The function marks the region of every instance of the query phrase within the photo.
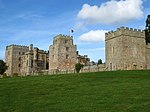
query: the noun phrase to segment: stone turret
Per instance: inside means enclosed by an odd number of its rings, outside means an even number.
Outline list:
[[[32,51],[33,49],[33,44],[30,44],[29,49],[29,51]]]

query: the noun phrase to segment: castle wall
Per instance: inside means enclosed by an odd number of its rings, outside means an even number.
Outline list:
[[[22,62],[21,60],[21,71],[22,75],[26,75],[27,71],[28,61],[28,55],[24,54],[26,55],[22,55],[21,58]]]
[[[81,70],[80,72],[82,73],[89,72],[93,72],[106,71],[106,69],[105,64],[98,64],[100,65],[95,65],[89,66],[91,65],[87,66],[84,66]]]
[[[113,32],[110,32],[106,33],[105,43],[106,51],[106,68],[109,70],[125,70],[142,69],[146,69],[146,54],[145,35],[144,31],[139,30],[135,29],[131,29],[122,27],[120,28],[118,28],[117,31]]]

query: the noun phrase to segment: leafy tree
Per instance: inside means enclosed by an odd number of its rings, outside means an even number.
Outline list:
[[[145,32],[145,36],[146,38],[145,37],[146,43],[146,44],[150,43],[150,33],[146,28]]]
[[[100,58],[98,61],[98,64],[102,64],[102,60]]]
[[[84,65],[79,63],[76,63],[75,66],[76,72],[79,73],[81,69],[81,67],[82,69]]]
[[[146,21],[146,25],[145,34],[146,44],[150,43],[150,15],[148,15]]]
[[[2,60],[0,60],[0,73],[1,75],[5,72],[7,68],[6,63]]]

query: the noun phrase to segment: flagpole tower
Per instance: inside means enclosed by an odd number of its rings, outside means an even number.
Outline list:
[[[146,21],[145,34],[145,36],[146,44],[150,43],[150,15],[148,15]]]

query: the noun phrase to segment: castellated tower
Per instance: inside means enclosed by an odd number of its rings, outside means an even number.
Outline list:
[[[58,35],[55,38],[54,36],[53,45],[52,44],[49,48],[49,70],[57,70],[55,69],[64,70],[69,70],[74,69],[75,64],[77,60],[77,50],[76,45],[73,44],[73,38],[69,36],[61,35],[62,34]]]
[[[131,29],[122,27],[120,28],[118,28],[117,31],[111,32],[106,33],[105,41],[106,55],[106,68],[109,70],[128,70],[141,69],[145,69],[147,68],[146,59],[146,49],[145,36],[145,32],[140,30],[129,28]]]
[[[25,54],[29,49],[29,47],[27,46],[11,45],[6,47],[5,58],[6,63],[8,67],[7,71],[6,72],[9,76],[13,75],[15,73],[20,73],[21,69],[21,56]]]

